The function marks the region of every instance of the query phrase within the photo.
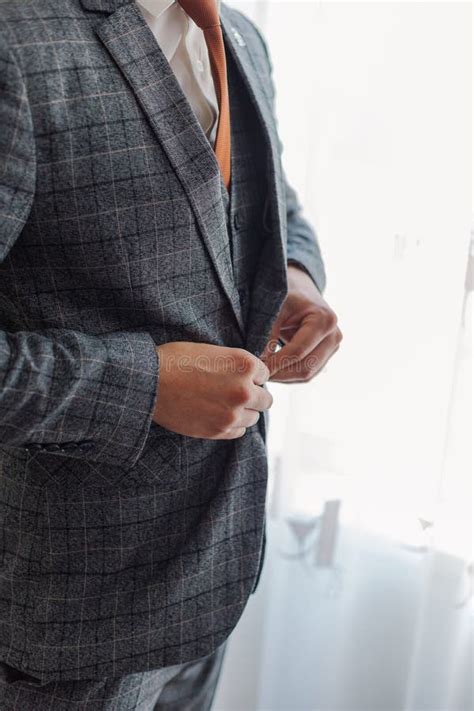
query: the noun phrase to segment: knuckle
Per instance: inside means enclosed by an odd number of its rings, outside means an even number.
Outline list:
[[[249,386],[245,384],[241,384],[236,386],[232,396],[232,400],[235,404],[240,405],[245,405],[250,399],[251,395]]]
[[[313,354],[307,358],[305,365],[306,365],[306,369],[308,372],[315,373],[318,369],[320,365],[320,361],[319,357]]]
[[[318,370],[318,360],[315,358],[311,358],[306,362],[305,362],[301,370],[300,376],[303,382],[307,382],[313,378],[316,374]]]
[[[338,327],[336,330],[336,342],[338,345],[342,342],[343,338],[343,335],[340,329]]]
[[[251,353],[243,349],[238,349],[239,351],[238,356],[238,360],[239,372],[248,373],[252,372],[253,368],[255,367],[254,358]]]
[[[324,327],[329,331],[333,331],[337,326],[338,321],[335,313],[332,310],[328,309],[322,313],[323,323]]]

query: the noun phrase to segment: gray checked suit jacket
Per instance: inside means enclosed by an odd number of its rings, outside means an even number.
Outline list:
[[[286,294],[286,261],[299,261],[323,289],[324,271],[317,243],[283,174],[274,112],[271,68],[263,39],[247,18],[227,7],[221,8],[226,50],[238,69],[268,149],[266,206],[269,228],[250,297],[250,310],[245,320],[234,279],[220,173],[215,156],[172,71],[135,3],[128,0],[21,0],[0,5],[0,659],[40,680],[100,678],[183,663],[211,653],[231,633],[256,585],[261,554],[267,476],[264,421],[249,429],[242,439],[230,442],[201,440],[176,435],[151,422],[160,373],[154,346],[169,341],[196,341],[243,348],[260,355]],[[233,212],[246,210],[245,184]]]

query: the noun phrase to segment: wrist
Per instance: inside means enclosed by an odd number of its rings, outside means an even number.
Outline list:
[[[319,289],[311,276],[304,266],[297,262],[288,261],[288,282],[289,292],[296,291],[294,290],[308,292],[314,294],[315,292],[320,295]]]
[[[297,274],[295,275],[301,274],[306,275],[308,281],[316,290],[319,295],[322,295],[322,292],[314,275],[304,264],[295,259],[289,258],[287,261],[287,268],[289,284],[291,285],[292,275]]]

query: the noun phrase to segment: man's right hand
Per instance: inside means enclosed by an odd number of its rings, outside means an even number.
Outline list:
[[[154,422],[169,430],[187,436],[209,439],[236,439],[243,436],[247,428],[257,423],[261,412],[271,407],[272,397],[268,391],[261,386],[269,380],[269,370],[261,360],[244,350],[190,342],[171,342],[156,348],[160,363],[160,375],[157,400],[153,417]]]

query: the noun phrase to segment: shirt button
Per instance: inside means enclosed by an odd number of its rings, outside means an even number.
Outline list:
[[[201,74],[204,70],[204,65],[202,61],[198,59],[197,61],[196,59],[196,67],[197,69]]]

